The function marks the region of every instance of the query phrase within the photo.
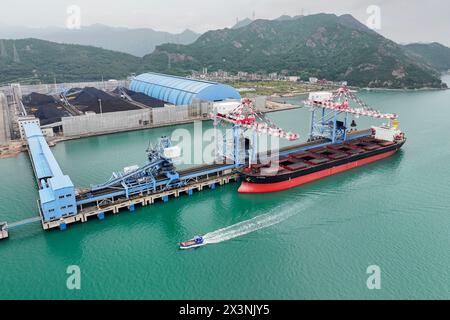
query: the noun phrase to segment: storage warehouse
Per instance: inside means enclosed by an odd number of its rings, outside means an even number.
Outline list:
[[[241,99],[239,92],[231,86],[213,82],[197,80],[180,77],[153,73],[145,73],[134,78],[130,85],[130,90],[136,92],[143,93],[153,98],[175,105],[191,105],[194,100],[198,100],[216,102],[220,101]]]

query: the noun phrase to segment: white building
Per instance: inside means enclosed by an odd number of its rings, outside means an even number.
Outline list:
[[[44,136],[48,138],[51,138],[55,136],[53,129],[54,128],[43,128],[41,129]]]
[[[36,118],[33,116],[28,116],[24,117],[19,117],[18,120],[19,127],[21,139],[24,140],[25,138],[25,132],[23,126],[25,124],[29,124],[34,123],[40,126],[40,120]]]
[[[318,82],[318,78],[312,77],[310,79],[309,77],[309,82],[312,84],[317,84]]]

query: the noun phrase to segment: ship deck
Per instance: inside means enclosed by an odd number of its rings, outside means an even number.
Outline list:
[[[352,159],[356,156],[363,157],[374,152],[395,146],[398,143],[380,140],[370,137],[363,137],[339,144],[333,145],[313,147],[306,151],[294,152],[286,156],[279,157],[279,159],[261,163],[261,160],[250,168],[245,169],[243,173],[247,176],[280,176],[296,172],[313,170],[327,164],[331,164],[335,162],[341,162]]]

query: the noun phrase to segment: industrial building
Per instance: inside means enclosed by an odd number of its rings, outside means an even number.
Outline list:
[[[142,93],[156,99],[161,100],[174,105],[191,105],[194,100],[216,102],[230,100],[237,100],[241,99],[239,92],[231,86],[213,82],[197,80],[180,77],[153,73],[148,73],[137,76],[133,79],[129,87],[131,91]]]

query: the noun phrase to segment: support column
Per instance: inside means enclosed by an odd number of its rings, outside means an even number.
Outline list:
[[[337,122],[337,116],[338,112],[336,110],[334,113],[333,124],[332,141],[333,144],[336,143],[336,138]]]
[[[349,113],[346,113],[345,122],[345,127],[343,140],[346,141],[347,141],[348,124],[349,120]]]
[[[218,127],[218,123],[216,110],[214,110],[214,128],[215,146],[215,161],[218,162],[219,162],[220,158],[219,144]]]
[[[311,139],[314,138],[314,131],[316,120],[316,110],[317,109],[313,108],[311,121],[310,136]]]
[[[258,135],[256,131],[254,131],[253,134],[252,148],[251,163],[253,163],[257,164],[258,144]]]
[[[240,158],[241,153],[240,134],[240,127],[234,124],[233,129],[234,149],[234,157],[235,167],[237,168],[241,166],[242,165],[241,160],[241,156]]]

